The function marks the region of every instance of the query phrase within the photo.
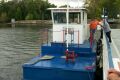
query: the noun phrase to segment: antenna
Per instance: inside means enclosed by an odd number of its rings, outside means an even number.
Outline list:
[[[103,8],[103,24],[105,27],[105,8]]]
[[[79,7],[79,0],[78,1],[78,9]]]

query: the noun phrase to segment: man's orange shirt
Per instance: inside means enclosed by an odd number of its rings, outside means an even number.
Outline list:
[[[99,21],[95,20],[91,22],[90,23],[90,29],[96,29],[97,25],[99,25]]]

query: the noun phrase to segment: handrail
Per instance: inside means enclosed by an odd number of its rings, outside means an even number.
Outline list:
[[[109,66],[108,62],[109,64],[108,53],[107,41],[104,31],[103,33],[103,45],[104,43],[103,48],[103,80],[107,80],[108,71],[109,67]]]
[[[108,72],[109,69],[115,67],[113,66],[112,55],[111,46],[108,40],[106,34],[105,36],[105,32],[102,34],[104,35],[103,38],[103,45],[104,43],[103,50],[103,80],[107,80]]]
[[[48,43],[53,42],[52,38],[50,34],[54,33],[52,32],[56,33],[60,33],[61,35],[62,40],[61,40],[64,44],[66,41],[66,29],[60,30],[55,30],[47,29],[47,27],[44,32],[43,30],[44,33],[44,37],[43,35],[41,41],[42,39],[42,44],[45,43],[50,44]],[[73,31],[69,30],[68,31],[68,32],[71,36],[71,43],[74,42],[74,35],[75,33],[77,38],[78,37],[77,39],[79,40],[76,41],[79,47],[80,41],[80,31],[78,30],[71,30]],[[40,34],[42,34],[41,32]]]

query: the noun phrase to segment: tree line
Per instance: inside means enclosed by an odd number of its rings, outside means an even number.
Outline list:
[[[117,15],[120,14],[120,0],[86,0],[85,5],[85,6],[88,10],[88,18],[96,18],[94,17],[100,18],[103,13],[103,8],[107,9],[106,10],[106,13],[104,14],[108,15],[108,18],[118,18]]]
[[[0,22],[10,22],[13,17],[15,20],[39,20],[37,19],[42,20],[47,20],[51,18],[50,10],[47,10],[47,8],[51,7],[55,7],[55,5],[48,2],[48,0],[14,0],[6,2],[3,0],[0,2]]]
[[[37,19],[42,20],[46,20],[51,19],[51,15],[49,10],[47,10],[47,8],[52,7],[56,7],[55,5],[48,2],[48,0],[14,0],[6,2],[3,0],[0,3],[0,22],[10,22],[13,17],[16,20],[39,20]],[[86,0],[85,5],[83,5],[87,8],[88,14],[88,18],[96,18],[94,17],[100,18],[103,13],[103,8],[105,8],[107,12],[105,13],[107,14],[109,18],[117,18],[117,15],[120,14],[120,0]]]

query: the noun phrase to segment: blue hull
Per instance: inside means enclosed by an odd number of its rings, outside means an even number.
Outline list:
[[[23,70],[24,68],[24,80],[82,80],[80,79],[85,80],[91,80],[92,79],[93,80],[94,78],[94,72],[90,71],[91,72],[87,71],[89,72],[82,71],[78,71],[68,70],[54,69],[56,68],[52,69],[43,68],[35,67],[37,68],[31,67],[32,68],[28,67],[24,67]],[[89,77],[90,75],[90,79]]]
[[[64,55],[65,55],[66,45],[63,43],[52,43],[49,45],[43,45],[42,48],[42,54],[41,52],[42,56],[43,56],[47,54],[48,55],[52,55],[56,57],[50,60],[45,60],[36,62],[38,63],[32,64],[28,64],[30,63],[36,59],[37,59],[41,58],[38,56],[29,61],[28,63],[23,65],[23,76],[24,80],[58,80],[56,79],[61,80],[94,80],[96,68],[95,64],[96,62],[96,54],[94,50],[95,46],[92,47],[94,48],[90,48],[89,42],[86,41],[84,45],[79,45],[75,44],[70,45],[69,49],[70,51],[74,51],[77,56],[74,63],[70,61],[66,62],[67,61],[63,58],[60,57]],[[91,67],[89,70],[88,67]]]

